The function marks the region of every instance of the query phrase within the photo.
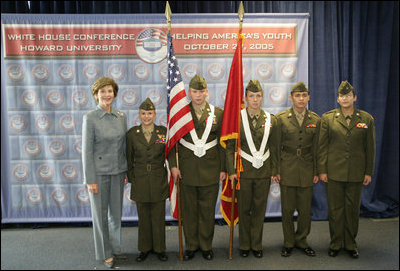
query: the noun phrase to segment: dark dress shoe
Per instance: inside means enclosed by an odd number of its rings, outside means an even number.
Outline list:
[[[212,260],[213,258],[213,251],[211,250],[207,250],[209,251],[203,251],[202,254],[204,259],[208,260]]]
[[[140,262],[144,261],[147,257],[149,253],[150,252],[140,252],[140,253],[136,259],[137,262]]]
[[[317,255],[316,254],[314,250],[310,247],[305,247],[307,248],[298,248],[302,250],[303,250],[306,255],[309,256],[313,257]]]
[[[284,257],[289,257],[291,255],[292,249],[293,248],[283,247],[281,251],[281,256]]]
[[[328,254],[330,257],[336,257],[338,255],[339,251],[340,250],[337,250],[329,249]]]
[[[257,252],[257,250],[253,250],[253,253],[256,258],[260,258],[263,257],[263,253],[262,250],[258,250]]]
[[[190,250],[186,250],[184,254],[184,260],[188,260],[192,259],[195,255],[195,251]]]
[[[168,256],[164,253],[166,252],[160,252],[162,253],[157,253],[157,256],[160,261],[166,261],[168,260]]]
[[[240,250],[240,256],[244,257],[248,257],[249,253],[249,250]]]
[[[104,265],[109,268],[113,268],[115,263],[115,259],[113,258],[112,260],[108,262],[106,261],[104,261]]]
[[[359,257],[359,253],[357,249],[353,250],[349,250],[347,251],[352,258],[357,259]]]

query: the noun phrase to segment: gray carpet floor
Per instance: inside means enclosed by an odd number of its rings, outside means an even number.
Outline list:
[[[163,270],[304,270],[399,270],[399,222],[398,218],[380,219],[361,218],[357,240],[360,254],[359,259],[353,259],[342,250],[336,258],[328,257],[329,233],[328,221],[313,221],[310,235],[308,239],[310,246],[316,250],[316,257],[307,257],[302,251],[295,249],[290,257],[286,258],[280,256],[283,238],[281,222],[268,222],[264,223],[263,248],[264,255],[261,259],[255,258],[251,253],[248,258],[243,258],[239,255],[238,244],[238,227],[235,227],[233,260],[229,260],[229,227],[216,225],[213,244],[214,260],[208,261],[202,258],[201,252],[197,252],[194,258],[189,261],[179,261],[178,230],[177,226],[166,226],[168,262],[160,262],[155,254],[151,254],[143,263],[137,263],[135,259],[138,253],[137,246],[137,227],[124,226],[122,230],[123,248],[129,259],[117,262],[115,270],[140,270],[144,269]],[[25,269],[36,270],[104,270],[109,269],[94,259],[94,247],[91,227],[54,226],[45,228],[12,228],[6,227],[1,230],[1,270],[8,270]]]

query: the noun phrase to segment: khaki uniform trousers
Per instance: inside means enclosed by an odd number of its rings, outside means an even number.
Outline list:
[[[186,250],[194,251],[200,249],[203,251],[207,251],[212,249],[212,243],[214,234],[215,218],[215,209],[219,188],[219,184],[207,186],[190,186],[181,184],[182,206],[182,211],[183,227],[185,239],[185,244]]]
[[[282,223],[284,239],[284,246],[288,248],[298,247],[303,248],[308,248],[307,237],[310,233],[311,223],[311,207],[313,190],[313,186],[307,187],[300,187],[280,185],[281,196]],[[296,209],[298,213],[297,220],[297,230],[295,230],[293,216]]]
[[[340,182],[329,179],[327,185],[328,211],[330,235],[331,239],[330,245],[330,249],[335,250],[340,250],[343,246],[347,250],[354,250],[358,248],[355,240],[358,232],[362,187],[362,182]]]
[[[165,252],[166,248],[165,233],[165,200],[161,200],[163,201],[144,203],[136,202],[138,214],[138,250],[141,252],[148,252],[152,250],[157,253]]]
[[[270,183],[270,178],[254,179],[240,178],[240,189],[237,193],[239,222],[239,248],[242,250],[253,250],[258,251],[262,250],[262,244],[263,228]]]

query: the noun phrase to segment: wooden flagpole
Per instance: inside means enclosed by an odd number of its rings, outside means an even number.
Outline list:
[[[182,229],[181,208],[181,202],[180,183],[180,179],[178,178],[176,183],[177,187],[177,195],[178,215],[178,225],[179,245],[179,257],[182,262],[183,260],[183,248]],[[171,16],[172,14],[168,1],[166,3],[165,15],[167,20],[168,30],[169,35],[171,32]],[[178,145],[178,141],[175,145],[175,153],[176,157],[177,167],[179,170],[179,156]]]

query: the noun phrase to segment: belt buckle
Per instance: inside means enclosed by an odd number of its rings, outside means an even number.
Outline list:
[[[151,170],[151,164],[147,164],[147,172],[150,172]]]
[[[297,153],[297,156],[301,156],[301,148],[297,148],[299,149],[296,149]]]

